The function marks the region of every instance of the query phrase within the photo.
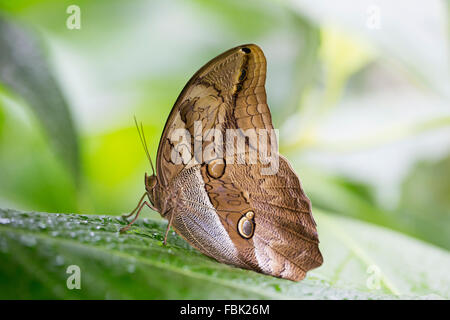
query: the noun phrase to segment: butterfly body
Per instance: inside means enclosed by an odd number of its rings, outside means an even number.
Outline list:
[[[318,247],[318,238],[309,200],[302,190],[299,179],[286,159],[278,154],[276,137],[270,135],[264,140],[277,160],[276,171],[270,174],[264,172],[271,164],[252,158],[252,150],[257,150],[262,142],[244,138],[245,148],[239,150],[236,140],[225,138],[231,129],[238,136],[253,130],[258,133],[273,130],[270,112],[266,102],[265,88],[266,60],[261,49],[255,45],[244,45],[229,50],[208,63],[195,74],[180,94],[170,114],[163,132],[157,153],[156,174],[145,178],[146,191],[153,208],[166,218],[177,233],[198,250],[220,262],[296,281],[303,279],[307,271],[321,265],[323,260]],[[183,129],[189,138],[182,145],[186,152],[174,151],[177,145],[172,138],[178,129]],[[229,158],[230,150],[236,152]]]

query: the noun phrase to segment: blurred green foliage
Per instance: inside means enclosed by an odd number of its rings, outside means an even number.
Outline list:
[[[32,83],[19,76],[14,84],[0,77],[0,206],[51,212],[74,212],[88,214],[119,214],[131,210],[144,190],[143,175],[149,169],[133,123],[133,115],[144,123],[153,158],[167,117],[182,87],[200,66],[221,52],[242,43],[255,43],[263,47],[268,61],[267,93],[275,127],[280,129],[280,148],[293,164],[316,211],[322,209],[396,230],[450,250],[450,164],[450,98],[448,58],[448,2],[438,0],[432,4],[416,4],[406,15],[397,4],[381,3],[381,25],[374,29],[367,24],[369,3],[344,1],[334,5],[324,1],[225,1],[213,0],[168,1],[80,0],[75,2],[81,9],[81,30],[66,29],[66,8],[74,2],[63,0],[18,0],[0,2],[0,16],[38,43],[44,54],[31,53],[0,66],[0,76],[5,69],[19,67],[29,73],[37,62],[45,72],[40,79],[35,73]],[[69,159],[77,159],[79,142],[79,184],[75,182]],[[16,88],[21,80],[21,87],[38,88],[32,95]],[[0,43],[1,56],[5,56],[11,46]],[[0,40],[8,32],[3,23],[0,29]],[[56,92],[60,100],[48,100]],[[69,138],[72,130],[76,130],[76,137]],[[58,130],[48,129],[56,122]],[[66,103],[70,111],[65,113]]]
[[[400,204],[400,210],[403,214],[399,214],[401,220],[401,224],[407,226],[403,229],[412,230],[412,234],[418,237],[426,239],[434,243],[446,244],[450,243],[450,235],[448,227],[450,223],[450,158],[448,155],[445,159],[435,162],[418,163],[416,166],[405,180],[403,186]]]
[[[26,101],[33,110],[45,130],[52,145],[59,156],[65,163],[72,174],[73,181],[78,184],[79,176],[79,156],[78,143],[73,122],[66,103],[52,74],[49,69],[37,36],[29,30],[24,29],[11,21],[3,18],[0,22],[0,41],[2,48],[0,55],[0,63],[2,67],[0,74],[1,81]]]

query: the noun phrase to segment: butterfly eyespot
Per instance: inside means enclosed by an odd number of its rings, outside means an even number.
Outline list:
[[[251,51],[249,48],[245,47],[241,49],[244,53],[249,54]]]
[[[224,160],[216,159],[207,164],[207,172],[209,176],[216,179],[221,178],[224,173],[226,165],[225,164],[223,161]]]
[[[253,236],[255,227],[254,220],[253,221],[254,216],[254,212],[250,211],[245,214],[245,215],[241,217],[238,223],[238,231],[240,235],[244,238],[249,239]]]

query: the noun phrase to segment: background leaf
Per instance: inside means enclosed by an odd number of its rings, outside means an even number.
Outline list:
[[[323,266],[309,273],[306,279],[298,283],[267,276],[218,263],[193,249],[183,240],[172,232],[169,237],[168,246],[162,246],[162,237],[166,226],[165,222],[142,218],[127,234],[119,234],[118,229],[126,223],[121,218],[108,216],[88,216],[69,214],[54,214],[0,210],[0,298],[67,299],[120,299],[124,298],[143,299],[228,299],[375,299],[448,297],[450,280],[447,271],[450,266],[450,257],[446,252],[393,232],[366,224],[346,219],[333,217],[323,213],[316,214],[322,237],[321,247],[325,261]],[[81,269],[81,290],[67,290],[66,285],[66,268],[70,265],[78,265]],[[369,265],[377,266],[380,272],[376,275],[381,288],[371,288],[367,286],[368,279],[374,275],[366,273]]]
[[[403,214],[398,217],[402,220],[397,223],[410,230],[412,234],[422,238],[427,239],[431,242],[450,250],[450,178],[450,156],[439,161],[419,163],[405,180],[403,186],[401,200],[399,206]]]
[[[35,113],[46,132],[55,150],[72,173],[76,180],[79,176],[79,149],[74,125],[66,102],[45,58],[43,49],[34,33],[6,19],[0,15],[0,81],[25,100]]]

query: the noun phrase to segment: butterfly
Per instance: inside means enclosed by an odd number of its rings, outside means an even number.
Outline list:
[[[266,61],[263,51],[256,44],[247,44],[230,49],[213,59],[196,72],[183,89],[170,113],[161,137],[156,157],[156,172],[149,155],[142,125],[139,134],[153,171],[151,175],[145,174],[145,192],[136,208],[125,217],[136,216],[122,231],[126,231],[137,218],[141,209],[146,206],[160,213],[168,222],[164,243],[171,227],[191,245],[204,254],[220,262],[266,274],[295,281],[302,280],[308,271],[321,265],[323,260],[319,247],[319,241],[310,201],[304,192],[297,176],[288,161],[278,153],[277,142],[265,93]]]

